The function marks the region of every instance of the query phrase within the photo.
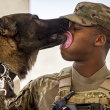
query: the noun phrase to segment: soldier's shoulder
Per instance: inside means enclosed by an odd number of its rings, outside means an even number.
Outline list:
[[[30,91],[27,93],[31,93],[36,92],[41,94],[43,92],[44,95],[45,93],[59,84],[58,80],[61,76],[62,77],[70,75],[71,71],[72,71],[72,67],[71,66],[69,67],[63,68],[59,73],[47,74],[34,79],[34,80],[29,81],[29,83],[26,83],[28,84],[24,86],[24,87],[19,93],[17,97],[17,98],[21,96],[22,94],[23,96],[24,91],[27,92],[25,91]]]
[[[58,73],[48,74],[47,74],[39,77],[35,79],[30,83],[32,83],[31,86],[33,87],[37,87],[35,86],[36,84],[38,88],[39,87],[43,86],[48,83],[54,83],[51,85],[56,85],[58,82],[59,77],[61,77],[71,75],[72,71],[72,66],[64,68]]]
[[[17,105],[23,104],[24,102],[24,98],[25,100],[29,99],[30,96],[32,100],[32,97],[34,101],[36,98],[37,103],[39,103],[42,99],[45,94],[51,90],[57,87],[58,87],[59,83],[58,80],[60,76],[68,74],[71,70],[71,67],[69,67],[67,68],[61,69],[63,70],[59,73],[49,74],[41,76],[33,80],[29,81],[29,83],[22,89],[14,100],[13,102],[12,100],[12,105],[16,103],[15,102],[19,104]]]
[[[58,79],[57,81],[59,73],[55,73],[53,74],[49,74],[41,76],[35,79],[31,82],[31,88],[34,88],[34,90],[38,90],[36,91],[40,93],[43,89],[44,91],[44,87],[45,88],[49,90],[51,89],[58,84]]]
[[[71,76],[72,70],[72,66],[64,68],[63,68],[58,75],[58,78],[61,79],[66,77]]]

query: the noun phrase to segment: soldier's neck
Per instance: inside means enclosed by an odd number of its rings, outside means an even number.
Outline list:
[[[105,62],[106,61],[100,61],[102,60],[98,61],[94,61],[88,62],[83,62],[75,61],[73,65],[73,66],[78,73],[83,76],[88,78],[92,76],[94,74],[100,69],[104,66]]]

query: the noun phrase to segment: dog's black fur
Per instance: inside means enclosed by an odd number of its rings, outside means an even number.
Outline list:
[[[8,15],[1,18],[0,19],[0,62],[3,62],[8,68],[10,72],[10,73],[13,78],[13,74],[11,74],[12,73],[16,74],[21,79],[25,78],[25,75],[27,74],[27,70],[28,72],[34,64],[36,60],[37,55],[39,50],[55,46],[65,42],[66,38],[66,37],[64,34],[64,32],[66,32],[69,26],[69,21],[66,19],[55,19],[45,20],[39,19],[37,15],[25,14],[11,14],[13,15]]]

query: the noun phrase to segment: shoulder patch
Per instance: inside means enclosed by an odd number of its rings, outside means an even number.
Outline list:
[[[58,80],[63,79],[67,77],[71,76],[72,70],[72,66],[65,68],[62,70],[61,71],[58,76]]]

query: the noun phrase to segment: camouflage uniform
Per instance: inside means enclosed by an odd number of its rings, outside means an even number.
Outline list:
[[[52,108],[52,103],[57,100],[59,99],[70,92],[70,86],[71,86],[70,82],[71,74],[71,70],[70,68],[66,68],[66,72],[60,74],[56,73],[51,75],[46,75],[38,78],[34,80],[29,82],[23,89],[16,98],[10,105],[10,110],[51,110]],[[110,31],[110,8],[102,4],[96,3],[86,2],[82,2],[77,5],[73,14],[62,16],[59,18],[65,18],[69,19],[69,20],[84,26],[92,26],[99,25],[105,28]],[[109,92],[110,90],[108,85],[110,81],[110,80],[105,80],[102,84],[99,90],[94,91],[90,91],[77,93],[72,97],[68,103],[75,103],[80,102],[85,103],[90,101],[88,100],[85,101],[85,97],[94,101],[94,97],[95,98],[95,102],[102,102],[106,105],[109,106],[109,101],[110,97]],[[62,77],[65,81],[65,78],[67,78],[67,84],[65,83],[65,86],[63,83],[60,85],[59,82]],[[59,90],[59,85],[62,89]],[[107,79],[110,79],[108,75]],[[62,85],[64,85],[64,87],[63,89]],[[108,86],[106,88],[105,84],[106,85]],[[64,82],[64,81],[62,81],[60,82]],[[68,79],[69,77],[69,81]],[[79,97],[80,95],[80,99]],[[105,87],[105,90],[104,88]]]
[[[52,106],[53,102],[58,100],[65,96],[66,95],[70,92],[71,84],[72,67],[67,67],[69,68],[65,68],[59,73],[52,74],[48,75],[45,75],[34,80],[29,82],[21,91],[14,101],[10,104],[10,110],[52,110]],[[110,87],[108,87],[103,90],[102,88],[104,87],[101,85],[105,83],[102,83],[98,88],[97,90],[81,92],[76,92],[70,99],[67,103],[69,104],[74,103],[91,103],[89,102],[94,103],[92,102],[99,103],[103,103],[105,107],[105,105],[109,106],[109,102],[110,94],[109,96],[110,88]],[[104,78],[104,81],[106,77],[109,84],[110,82],[110,70],[109,72],[106,68],[106,72],[109,74]],[[101,76],[103,74],[102,72]],[[109,89],[108,91],[106,90]],[[109,82],[108,80],[109,78]],[[102,82],[104,82],[103,80]]]

